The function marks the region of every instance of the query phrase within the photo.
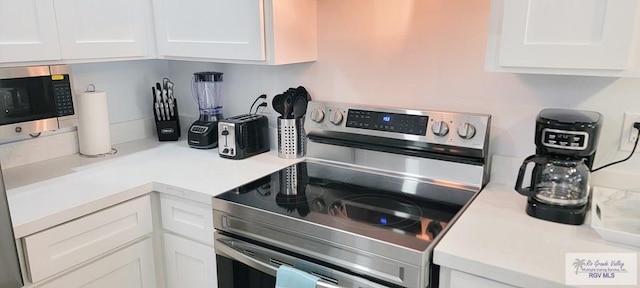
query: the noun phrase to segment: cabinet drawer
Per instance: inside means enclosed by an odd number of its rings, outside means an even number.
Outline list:
[[[144,196],[97,212],[24,238],[24,241],[29,272],[31,279],[34,283],[88,260],[89,260],[152,232],[152,222],[150,196]]]
[[[212,245],[214,244],[213,235],[214,232],[212,214],[212,206],[187,200],[173,198],[166,195],[161,195],[161,206],[162,224],[164,229],[180,234],[187,237]]]
[[[38,288],[109,288],[113,287],[142,288],[156,288],[152,240],[148,238],[143,241],[139,242],[82,267],[81,268],[45,284]]]
[[[450,279],[450,288],[465,288],[469,287],[480,288],[517,288],[517,287],[506,284],[477,276],[469,274],[452,269]]]

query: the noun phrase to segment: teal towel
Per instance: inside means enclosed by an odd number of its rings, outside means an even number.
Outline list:
[[[282,265],[277,269],[276,282],[276,288],[316,288],[316,284],[319,278],[305,272],[286,265]]]

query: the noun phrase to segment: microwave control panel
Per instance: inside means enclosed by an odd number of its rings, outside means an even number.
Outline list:
[[[57,116],[66,116],[74,114],[74,110],[69,75],[53,75],[52,78],[53,79],[52,84],[53,90],[56,106]]]

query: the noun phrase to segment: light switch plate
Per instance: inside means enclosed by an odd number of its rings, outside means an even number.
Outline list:
[[[619,146],[619,150],[624,151],[632,151],[636,138],[638,134],[638,130],[632,127],[634,122],[640,122],[640,113],[632,113],[626,112],[624,115],[624,119],[622,127],[620,142]],[[638,151],[640,148],[636,148]]]

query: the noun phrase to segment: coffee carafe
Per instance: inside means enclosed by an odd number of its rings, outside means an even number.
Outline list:
[[[223,119],[222,108],[222,89],[223,73],[217,72],[198,72],[194,74],[192,85],[192,94],[199,107],[199,119],[194,122],[189,129],[188,136],[188,143],[190,147],[201,149],[209,149],[217,147],[218,135],[218,121]]]
[[[537,115],[535,136],[536,154],[526,158],[520,168],[515,188],[519,193],[528,197],[526,212],[532,217],[560,223],[579,225],[583,223],[589,206],[590,192],[589,180],[601,127],[602,117],[600,113],[595,112],[564,109],[544,109]],[[529,164],[533,164],[530,186],[526,188],[522,187]]]

